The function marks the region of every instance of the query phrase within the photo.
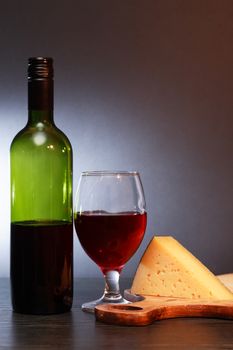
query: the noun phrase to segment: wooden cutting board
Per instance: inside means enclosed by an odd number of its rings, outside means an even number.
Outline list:
[[[233,300],[231,301],[190,299],[184,298],[165,297],[141,296],[131,294],[129,289],[125,293],[126,296],[132,303],[122,305],[110,304],[100,305],[95,308],[95,315],[97,320],[105,323],[128,326],[142,326],[150,324],[157,320],[180,317],[207,317],[216,318],[233,319]],[[227,287],[232,290],[233,282],[233,274],[218,276]]]

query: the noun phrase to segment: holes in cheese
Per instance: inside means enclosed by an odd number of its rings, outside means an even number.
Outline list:
[[[219,279],[203,264],[176,240],[170,236],[157,236],[152,239],[147,248],[138,266],[133,282],[131,290],[132,294],[142,294],[158,296],[182,297],[196,299],[208,299],[233,300],[233,293],[221,283]]]

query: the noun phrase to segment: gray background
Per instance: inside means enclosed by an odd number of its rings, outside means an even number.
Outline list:
[[[153,234],[174,236],[200,259],[215,273],[233,272],[232,248],[233,244],[233,166],[232,162],[233,140],[233,1],[197,0],[152,0],[111,0],[17,1],[9,0],[0,4],[0,124],[1,136],[0,209],[1,213],[0,256],[0,276],[9,276],[9,145],[16,132],[25,125],[27,118],[26,66],[28,57],[37,55],[52,56],[55,61],[55,122],[68,136],[74,149],[74,188],[76,188],[81,170],[102,169],[140,170],[146,196],[148,215],[148,227],[143,243],[138,252],[125,268],[123,275],[132,276],[140,257]],[[75,238],[75,276],[100,276],[97,266],[86,257]]]

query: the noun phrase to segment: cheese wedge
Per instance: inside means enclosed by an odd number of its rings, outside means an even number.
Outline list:
[[[222,283],[216,276],[193,255],[176,240],[169,236],[157,236],[152,239],[147,248],[139,264],[132,284],[131,293],[138,294],[161,296],[184,297],[195,299],[208,299],[233,300],[233,293],[226,287]]]

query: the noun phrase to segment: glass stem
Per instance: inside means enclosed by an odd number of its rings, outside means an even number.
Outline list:
[[[118,271],[112,270],[113,271],[108,271],[105,275],[105,285],[104,296],[104,301],[112,301],[122,299],[122,297],[120,293],[119,284],[119,276],[120,276]]]

